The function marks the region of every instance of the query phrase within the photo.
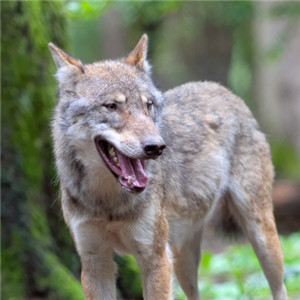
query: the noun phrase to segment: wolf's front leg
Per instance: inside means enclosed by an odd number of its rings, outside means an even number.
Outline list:
[[[165,252],[161,254],[155,253],[149,260],[145,260],[142,264],[141,261],[139,264],[141,271],[143,283],[143,295],[145,300],[155,300],[159,299],[164,300],[172,300],[171,281],[171,267]]]
[[[171,282],[171,268],[166,251],[168,231],[168,224],[166,218],[163,213],[155,216],[151,215],[152,211],[147,214],[148,219],[146,218],[140,222],[138,232],[140,233],[140,237],[135,242],[136,247],[135,251],[135,256],[141,272],[143,287],[143,296],[145,300],[168,300],[172,299]]]
[[[105,242],[104,236],[99,224],[90,221],[86,222],[78,223],[74,226],[72,226],[72,230],[77,250],[81,258],[82,270],[81,277],[83,292],[84,290],[85,299],[90,300],[103,299],[108,300],[112,300],[116,299],[115,277],[116,273],[116,267],[113,261],[113,255],[112,250]]]
[[[102,255],[96,254],[87,254],[81,255],[82,270],[81,277],[82,286],[86,300],[90,300],[103,299],[111,300],[116,299],[115,278],[116,268],[112,258],[111,252],[107,253],[102,253]]]

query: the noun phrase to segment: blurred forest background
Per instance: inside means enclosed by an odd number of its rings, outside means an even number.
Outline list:
[[[130,51],[145,31],[150,37],[149,58],[153,66],[153,77],[158,87],[164,90],[188,81],[208,80],[219,82],[228,87],[244,99],[259,121],[272,146],[272,153],[277,175],[274,191],[275,214],[285,257],[285,281],[290,299],[300,299],[300,118],[300,2],[266,2],[195,2],[173,1],[162,2],[62,1],[2,1],[1,6],[1,138],[2,142],[1,169],[2,202],[1,207],[1,299],[83,299],[80,283],[80,264],[69,233],[63,221],[59,203],[58,188],[53,161],[49,125],[56,98],[55,68],[47,44],[51,41],[86,63],[102,59],[121,57]],[[208,228],[199,274],[199,286],[203,299],[270,299],[270,293],[257,261],[248,243],[225,247],[213,234],[212,229]],[[119,299],[141,299],[141,285],[138,269],[132,256],[116,257],[120,270],[117,283]],[[175,285],[175,299],[185,299],[180,288]]]

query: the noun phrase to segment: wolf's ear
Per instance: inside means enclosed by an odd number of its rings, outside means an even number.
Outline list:
[[[141,38],[138,43],[125,60],[125,63],[134,66],[143,71],[148,72],[150,71],[150,66],[147,61],[148,38],[147,34],[143,34]]]
[[[65,66],[74,66],[78,68],[81,72],[82,73],[84,73],[84,69],[83,65],[80,60],[74,59],[74,58],[70,56],[62,50],[52,43],[50,42],[48,45],[52,55],[54,61],[58,69],[59,69]]]

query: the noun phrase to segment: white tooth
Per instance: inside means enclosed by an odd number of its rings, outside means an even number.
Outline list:
[[[114,162],[118,163],[118,160],[116,156],[114,156],[113,159]]]
[[[117,166],[120,167],[120,163],[118,161]]]
[[[131,176],[129,176],[128,179],[128,184],[132,185]]]
[[[109,152],[109,154],[112,158],[116,156],[114,149],[114,148],[111,147],[108,152]]]

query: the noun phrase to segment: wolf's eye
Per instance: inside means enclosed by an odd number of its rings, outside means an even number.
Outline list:
[[[117,107],[118,106],[114,103],[108,103],[110,104],[106,104],[105,107],[110,111],[115,111]]]
[[[153,101],[152,100],[148,100],[147,105],[148,109],[150,109],[152,107],[153,103]]]

